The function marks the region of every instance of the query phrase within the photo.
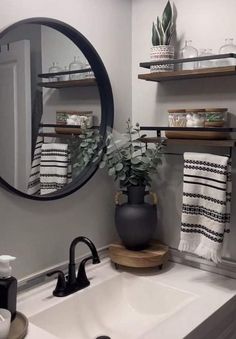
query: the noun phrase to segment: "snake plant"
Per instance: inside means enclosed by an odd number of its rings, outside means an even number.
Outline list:
[[[153,46],[162,45],[169,45],[174,30],[173,25],[173,11],[171,6],[170,1],[168,1],[162,14],[162,18],[160,19],[158,15],[157,18],[156,25],[153,21],[152,30],[152,42]]]

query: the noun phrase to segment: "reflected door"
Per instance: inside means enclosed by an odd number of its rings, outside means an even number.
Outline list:
[[[11,185],[20,190],[25,191],[27,187],[31,165],[31,90],[30,57],[30,42],[27,40],[21,40],[10,44],[6,46],[1,46],[0,57],[0,122],[0,175]]]

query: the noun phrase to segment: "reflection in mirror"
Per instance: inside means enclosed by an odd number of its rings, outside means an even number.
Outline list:
[[[99,129],[101,118],[101,109],[99,93],[93,71],[85,57],[75,44],[60,32],[47,26],[35,24],[22,24],[16,28],[9,31],[0,41],[0,110],[1,122],[0,141],[1,177],[10,185],[24,193],[32,195],[43,195],[55,192],[62,189],[74,180],[88,163],[96,152],[100,142]]]

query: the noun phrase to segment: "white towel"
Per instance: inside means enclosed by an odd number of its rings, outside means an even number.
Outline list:
[[[61,189],[67,184],[71,182],[72,178],[71,167],[70,154],[68,144],[51,143],[47,143],[42,145],[41,157],[40,166],[40,194],[42,195],[51,193]]]
[[[196,254],[206,259],[211,260],[216,263],[221,261],[221,255],[225,231],[228,231],[230,219],[231,183],[231,166],[229,157],[209,154],[197,153],[184,153],[184,172],[183,195],[183,203],[181,225],[181,238],[179,246],[179,250]]]

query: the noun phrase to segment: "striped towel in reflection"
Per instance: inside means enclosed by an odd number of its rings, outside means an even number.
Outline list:
[[[40,193],[40,168],[41,154],[41,150],[43,143],[43,137],[39,136],[38,135],[34,152],[34,155],[32,163],[31,171],[29,180],[28,185],[27,193],[30,195],[39,195]]]
[[[216,263],[221,261],[221,254],[225,231],[228,230],[230,220],[231,184],[231,166],[229,157],[209,154],[197,153],[184,153],[184,173],[183,196],[183,201],[181,225],[181,238],[179,246],[179,251],[185,251],[196,254],[200,256]]]
[[[71,166],[70,155],[68,144],[51,143],[47,143],[42,145],[40,167],[40,194],[42,195],[51,193],[61,189],[67,184],[71,182],[72,178]]]

